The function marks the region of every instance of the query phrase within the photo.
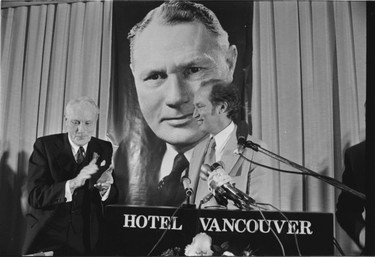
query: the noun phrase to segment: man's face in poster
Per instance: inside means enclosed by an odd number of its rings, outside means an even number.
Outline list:
[[[152,21],[139,35],[134,41],[131,67],[133,74],[141,110],[148,124],[158,137],[178,148],[188,147],[198,142],[206,134],[199,130],[196,122],[193,117],[194,108],[193,103],[194,94],[203,82],[214,78],[228,81],[232,81],[237,55],[236,46],[224,47],[219,45],[217,37],[202,24],[196,21],[174,24],[162,24],[157,21]]]

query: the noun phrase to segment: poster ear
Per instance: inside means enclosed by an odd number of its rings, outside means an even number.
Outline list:
[[[233,76],[236,65],[237,58],[238,54],[237,47],[234,45],[230,45],[228,49],[226,55],[226,60],[230,74]]]

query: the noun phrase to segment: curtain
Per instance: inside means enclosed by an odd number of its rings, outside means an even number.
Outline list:
[[[109,96],[111,33],[111,20],[112,4],[108,2],[85,2],[23,6],[1,9],[1,76],[0,99],[0,196],[1,200],[0,221],[0,255],[20,255],[25,230],[24,215],[27,204],[23,185],[27,174],[28,160],[36,138],[48,134],[59,133],[63,131],[63,113],[66,102],[71,99],[83,95],[88,95],[98,102],[101,110],[97,132],[97,136],[103,138],[106,132],[106,120]]]
[[[341,181],[343,166],[343,153],[346,148],[365,139],[365,111],[364,106],[366,95],[366,6],[366,2],[330,1],[257,1],[254,5],[253,44],[253,83],[252,116],[254,135],[263,139],[268,145],[271,151],[320,174],[336,178]],[[282,210],[328,212],[335,213],[335,202],[340,191],[312,177],[275,173],[274,176]],[[341,228],[336,224],[337,239],[348,255],[358,253]],[[293,170],[287,165],[274,161],[273,166]]]

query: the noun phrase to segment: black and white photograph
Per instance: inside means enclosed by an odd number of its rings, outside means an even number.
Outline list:
[[[168,0],[164,1],[144,0],[2,0],[1,7],[0,162],[0,256],[301,256],[344,256],[375,255],[375,185],[373,176],[375,149],[372,93],[374,57],[375,2],[342,0]]]

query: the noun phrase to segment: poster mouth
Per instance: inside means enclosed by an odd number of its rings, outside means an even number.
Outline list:
[[[185,126],[189,124],[193,121],[192,114],[186,114],[186,115],[175,117],[165,118],[161,121],[164,122],[171,126],[178,127]]]

